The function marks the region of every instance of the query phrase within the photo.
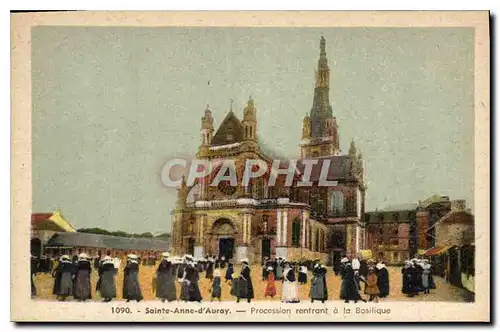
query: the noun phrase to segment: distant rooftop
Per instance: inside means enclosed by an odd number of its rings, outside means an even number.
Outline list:
[[[125,250],[163,251],[169,250],[170,244],[170,240],[165,240],[146,238],[136,238],[122,237],[98,234],[74,232],[72,233],[60,233],[56,234],[50,239],[46,245],[46,247],[86,247],[110,249]]]
[[[417,208],[418,204],[414,203],[405,203],[401,204],[397,204],[389,205],[380,209],[376,209],[375,211],[369,211],[372,212],[382,212],[401,211],[414,210]]]

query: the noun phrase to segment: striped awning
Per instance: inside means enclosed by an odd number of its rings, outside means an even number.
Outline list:
[[[432,256],[439,255],[445,253],[448,249],[452,247],[451,245],[448,246],[434,247],[428,250],[423,254],[426,256]]]

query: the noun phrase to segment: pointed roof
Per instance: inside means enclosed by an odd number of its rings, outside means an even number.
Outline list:
[[[60,211],[57,210],[51,213],[32,213],[31,220],[31,224],[33,229],[42,230],[50,230],[68,232],[76,232],[76,230],[62,215]]]
[[[243,128],[240,120],[239,120],[231,109],[222,122],[212,140],[211,146],[217,146],[230,144],[243,141],[244,137],[243,132]]]

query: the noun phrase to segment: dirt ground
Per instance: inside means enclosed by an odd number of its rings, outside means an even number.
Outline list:
[[[401,293],[401,285],[402,281],[400,268],[394,267],[388,267],[390,279],[390,294],[388,298],[379,300],[380,302],[389,301],[431,301],[464,302],[465,291],[459,288],[446,283],[442,278],[435,277],[436,289],[432,290],[430,294],[424,294],[411,298]],[[145,300],[156,300],[153,293],[152,280],[157,267],[151,266],[140,266],[140,282],[143,295]],[[35,277],[35,283],[37,290],[37,299],[54,300],[56,296],[52,295],[53,279],[50,274],[40,274]],[[254,300],[271,300],[270,298],[264,298],[264,293],[266,282],[262,280],[262,270],[260,266],[252,266],[251,273],[255,296]],[[341,281],[340,277],[335,276],[335,275],[330,267],[327,274],[328,294],[329,300],[339,300],[339,293]],[[210,280],[205,278],[205,273],[201,272],[199,284],[202,296],[204,301],[210,301]],[[235,299],[230,294],[230,282],[224,283],[225,269],[221,270],[222,282],[222,301],[234,301]],[[311,273],[309,271],[308,283],[304,285],[299,285],[299,297],[301,301],[310,301],[308,297],[311,277]],[[98,278],[97,271],[92,271],[92,301],[101,301],[100,294],[95,292],[95,288]],[[116,277],[118,301],[122,299],[123,268],[121,269]],[[282,286],[281,282],[276,282],[277,296],[272,300],[276,301],[281,301],[281,292]],[[180,284],[176,283],[178,296],[180,291]],[[240,267],[236,266],[235,271],[240,271]]]

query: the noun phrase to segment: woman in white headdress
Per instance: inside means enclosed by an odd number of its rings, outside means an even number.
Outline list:
[[[126,265],[124,270],[123,293],[123,298],[128,302],[132,300],[136,300],[138,302],[144,299],[143,298],[138,276],[139,272],[139,263],[138,256],[134,254],[129,254]]]
[[[432,276],[431,265],[427,259],[424,259],[421,266],[422,266],[422,282],[424,293],[424,294],[428,294],[430,293],[430,289],[435,289],[434,281],[433,280]]]
[[[242,299],[246,299],[249,304],[254,297],[253,283],[252,283],[250,267],[249,266],[249,262],[247,258],[241,260],[242,264],[242,268],[237,284],[237,303]]]
[[[53,294],[57,296],[58,300],[65,301],[67,297],[73,295],[73,276],[75,272],[75,268],[71,261],[70,257],[67,255],[62,255],[60,259],[59,263],[57,267],[53,273],[54,281]]]
[[[193,302],[201,302],[202,300],[200,289],[198,284],[199,278],[199,274],[196,268],[196,265],[194,261],[191,261],[189,265],[187,267],[185,273],[185,278],[188,282],[188,290],[189,296],[188,301]]]
[[[76,265],[75,285],[74,294],[74,298],[80,301],[85,301],[92,298],[91,291],[91,282],[90,278],[92,269],[88,254],[82,253],[78,256],[78,261]]]
[[[157,298],[161,299],[162,302],[169,301],[169,302],[177,300],[175,282],[174,267],[169,257],[170,256],[168,252],[164,252],[161,256],[162,260],[157,269],[156,274],[156,281],[155,294]]]
[[[109,256],[105,256],[101,262],[98,270],[99,278],[97,284],[96,289],[104,300],[104,302],[109,302],[116,297],[116,286],[115,277],[118,271],[114,264],[114,260]]]
[[[298,295],[298,290],[294,271],[291,267],[288,261],[285,265],[283,276],[284,278],[283,282],[282,297],[282,302],[289,303],[296,303],[300,302]]]
[[[313,277],[311,281],[311,285],[309,295],[312,303],[316,300],[319,300],[323,302],[328,299],[326,298],[325,300],[325,291],[324,289],[326,285],[325,286],[323,275],[323,270],[319,263],[316,263],[314,266],[312,271]]]
[[[214,276],[211,291],[212,289],[211,300],[211,301],[214,299],[218,299],[220,302],[221,298],[221,273],[219,268],[216,268],[214,272]]]
[[[381,262],[380,262],[376,265],[377,277],[377,285],[379,289],[380,293],[379,297],[384,298],[388,296],[390,291],[390,286],[389,275],[385,265]]]
[[[191,259],[189,255],[184,255],[183,258],[183,262],[181,266],[179,267],[178,274],[182,273],[182,274],[179,279],[180,283],[181,283],[180,298],[181,301],[189,301],[189,287],[190,281],[186,278],[187,274],[187,270],[191,263]]]

